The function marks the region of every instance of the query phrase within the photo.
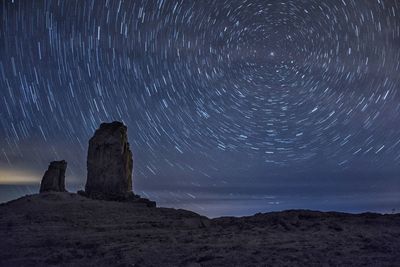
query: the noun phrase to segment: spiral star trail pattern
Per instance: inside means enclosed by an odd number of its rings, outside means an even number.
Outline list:
[[[390,0],[357,0],[216,1],[135,1],[111,0],[31,1],[6,0],[1,2],[0,19],[0,153],[1,175],[24,181],[36,174],[38,179],[50,160],[65,159],[69,162],[67,182],[81,186],[86,178],[85,161],[88,140],[101,122],[119,120],[127,124],[134,153],[134,190],[161,201],[180,203],[211,194],[237,196],[271,198],[268,183],[290,188],[294,185],[319,183],[339,192],[347,191],[338,185],[343,184],[353,194],[373,188],[382,193],[400,189],[398,176],[400,159],[400,97],[398,93],[400,81],[400,2]],[[18,170],[25,170],[24,177],[16,175]]]

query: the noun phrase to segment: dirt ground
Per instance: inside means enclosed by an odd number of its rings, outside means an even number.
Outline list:
[[[189,211],[164,208],[148,208],[137,204],[108,201],[93,200],[71,193],[48,193],[28,196],[0,205],[0,266],[400,266],[400,214],[383,215],[370,213],[352,214],[298,210],[258,214],[246,217],[225,217],[210,219]]]

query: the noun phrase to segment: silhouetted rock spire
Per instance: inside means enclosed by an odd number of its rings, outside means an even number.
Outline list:
[[[133,164],[132,153],[129,147],[127,132],[127,128],[122,122],[115,122],[109,123],[102,123],[89,142],[87,162],[87,182],[85,188],[86,194],[92,197],[99,198],[119,199],[128,197],[132,192],[132,172]]]
[[[63,160],[59,161],[55,161],[51,162],[41,181],[40,193],[52,191],[57,192],[65,192],[65,174],[67,166],[67,162]]]

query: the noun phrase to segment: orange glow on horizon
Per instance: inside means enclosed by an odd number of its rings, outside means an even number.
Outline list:
[[[41,176],[36,173],[32,171],[26,170],[0,169],[0,185],[22,184],[40,184]]]

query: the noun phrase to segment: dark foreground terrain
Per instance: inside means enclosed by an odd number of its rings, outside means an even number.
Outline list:
[[[332,212],[328,213],[298,210],[260,214],[242,218],[225,217],[212,220],[189,211],[163,208],[151,208],[143,207],[138,204],[93,200],[72,193],[48,193],[25,197],[0,205],[0,266],[44,266],[48,265],[67,266],[322,266],[400,266],[400,214],[382,215],[368,213],[356,215]]]

